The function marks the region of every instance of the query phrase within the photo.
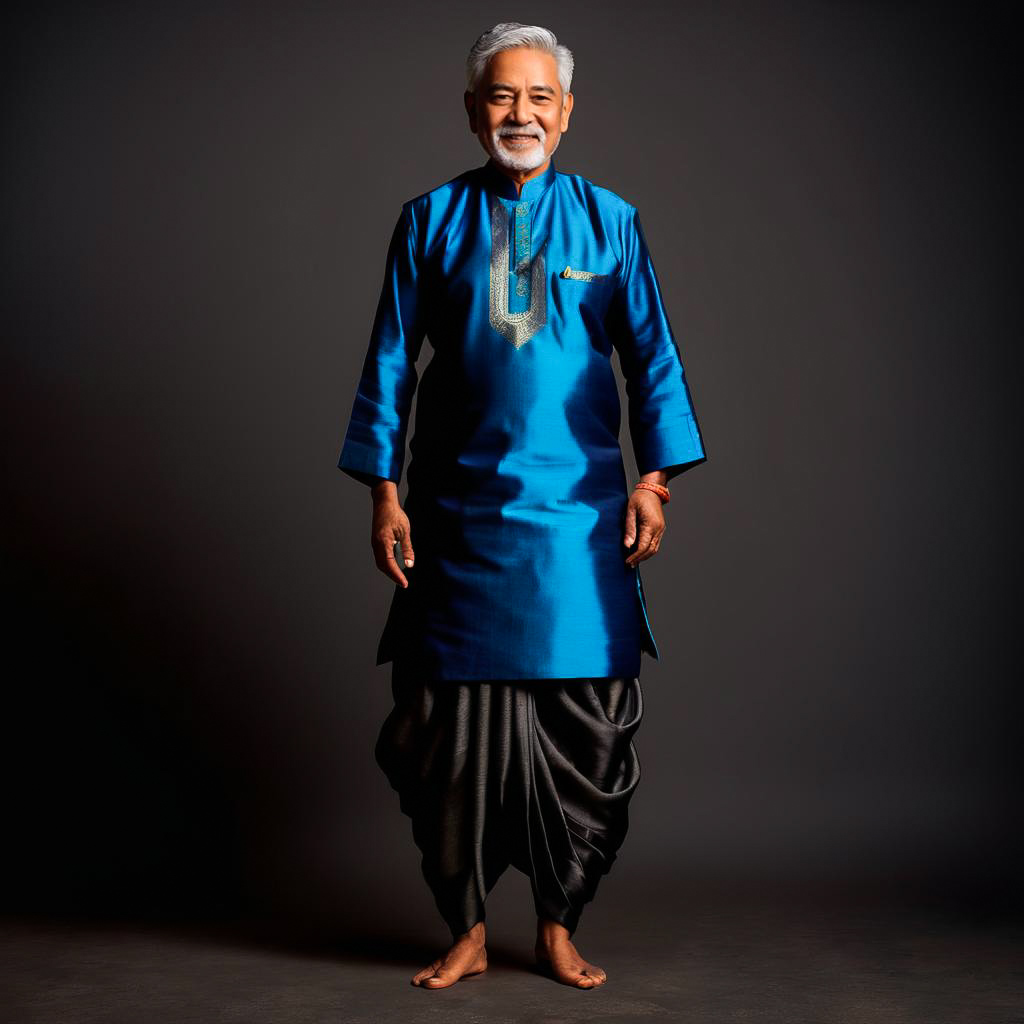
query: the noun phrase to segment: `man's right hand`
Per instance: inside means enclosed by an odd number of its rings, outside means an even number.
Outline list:
[[[407,569],[414,565],[414,554],[411,538],[411,524],[399,502],[396,483],[389,480],[382,480],[372,487],[373,507],[371,542],[377,567],[393,580],[404,588],[408,587],[408,581],[394,556],[394,547],[396,542],[401,544],[402,557]]]

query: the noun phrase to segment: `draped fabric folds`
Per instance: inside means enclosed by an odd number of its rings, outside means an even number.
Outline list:
[[[440,912],[455,938],[485,918],[485,897],[510,864],[530,877],[537,915],[557,921],[574,933],[585,904],[593,899],[600,879],[610,869],[628,830],[628,805],[640,779],[640,765],[633,738],[643,715],[643,696],[638,677],[455,682],[426,679],[401,662],[394,662],[392,680],[394,706],[380,730],[374,754],[412,823],[414,839],[422,854],[421,868]]]

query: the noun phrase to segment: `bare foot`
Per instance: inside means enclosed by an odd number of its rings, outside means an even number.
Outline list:
[[[432,989],[448,987],[462,978],[482,973],[487,967],[487,958],[485,946],[485,925],[482,921],[476,923],[468,932],[459,937],[446,953],[412,977],[411,984]]]
[[[539,966],[561,983],[578,988],[592,989],[606,982],[607,976],[603,969],[584,960],[570,940],[568,929],[552,920],[543,919],[538,921],[538,927],[535,954]]]

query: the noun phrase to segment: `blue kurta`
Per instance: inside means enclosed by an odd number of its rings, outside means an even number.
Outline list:
[[[363,483],[401,478],[412,398],[419,384],[405,507],[416,557],[407,589],[397,585],[377,653],[377,664],[409,656],[424,677],[465,680],[637,676],[643,650],[658,659],[638,568],[625,565],[624,518],[630,492],[618,438],[622,411],[610,356],[617,349],[626,384],[631,442],[640,474],[664,468],[671,477],[707,459],[680,357],[636,209],[614,193],[575,175],[556,172],[553,158],[545,172],[525,183],[521,192],[491,161],[403,204],[388,252],[384,284],[338,465]],[[415,363],[426,335],[434,353],[418,382]]]

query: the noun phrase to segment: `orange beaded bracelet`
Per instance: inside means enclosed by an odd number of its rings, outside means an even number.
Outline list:
[[[670,501],[670,493],[668,488],[659,484],[647,481],[638,481],[635,486],[635,489],[642,488],[654,491],[659,497],[664,505]]]

